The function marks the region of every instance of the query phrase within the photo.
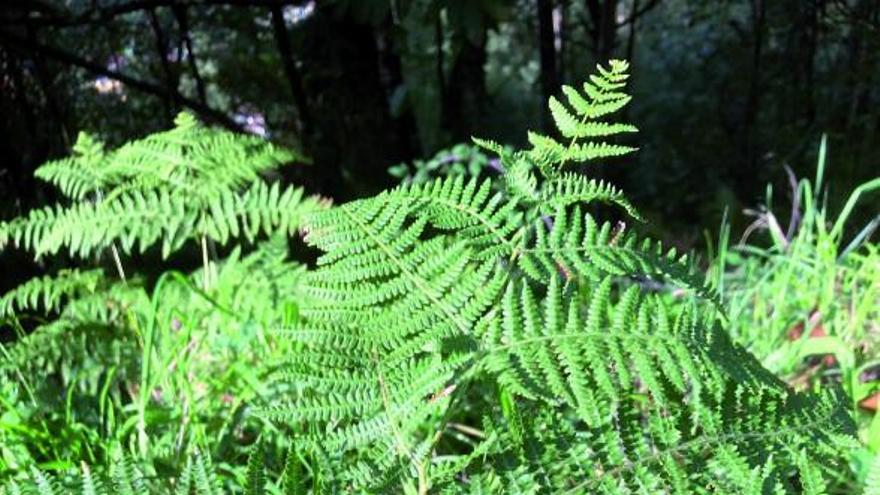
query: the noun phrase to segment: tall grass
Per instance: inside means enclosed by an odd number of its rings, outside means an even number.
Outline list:
[[[731,336],[761,359],[766,367],[798,389],[840,386],[851,401],[852,413],[858,422],[863,448],[852,456],[853,473],[842,473],[844,492],[853,494],[854,484],[864,484],[874,458],[880,453],[880,415],[875,414],[880,391],[880,249],[869,241],[880,223],[880,212],[867,224],[855,230],[847,222],[866,194],[880,189],[880,177],[856,187],[836,216],[827,206],[824,177],[826,172],[826,141],[824,136],[820,146],[815,178],[795,180],[791,173],[792,202],[786,229],[779,215],[772,212],[773,190],[768,188],[766,206],[751,212],[756,218],[739,243],[732,245],[729,224],[723,222],[717,248],[710,247],[710,274],[728,306]],[[763,245],[752,234],[759,230],[767,233]]]

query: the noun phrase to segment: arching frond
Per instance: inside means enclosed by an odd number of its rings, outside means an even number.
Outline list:
[[[583,205],[596,201],[617,205],[638,219],[636,211],[622,193],[609,185],[558,172],[565,162],[624,153],[631,149],[602,142],[577,142],[581,138],[633,131],[630,126],[595,121],[625,106],[629,97],[622,93],[627,65],[615,61],[584,86],[584,95],[566,90],[577,117],[557,102],[550,104],[561,133],[572,138],[570,147],[533,133],[531,152],[511,152],[487,140],[475,142],[500,153],[506,172],[496,183],[456,177],[410,185],[306,216],[307,242],[321,250],[316,269],[303,276],[300,321],[281,332],[300,352],[290,356],[276,375],[290,389],[289,402],[261,410],[263,417],[298,425],[310,447],[325,490],[345,492],[536,493],[749,493],[755,486],[794,494],[797,485],[821,491],[825,475],[813,466],[841,461],[841,439],[852,433],[852,425],[838,397],[796,394],[726,337],[715,308],[692,300],[678,305],[642,289],[646,280],[681,287],[717,304],[717,297],[685,257],[583,213]]]
[[[181,114],[175,121],[177,127],[129,143],[114,151],[106,152],[90,137],[81,134],[73,158],[49,163],[35,173],[57,186],[74,201],[71,205],[55,205],[33,210],[26,216],[0,224],[0,246],[10,241],[41,256],[56,253],[66,247],[69,254],[84,257],[118,243],[125,252],[142,251],[159,243],[166,257],[189,239],[208,238],[223,243],[240,236],[251,242],[259,234],[279,231],[291,233],[297,228],[302,214],[318,206],[318,200],[304,197],[302,189],[266,183],[260,174],[300,157],[254,136],[244,136],[202,126],[189,114]]]

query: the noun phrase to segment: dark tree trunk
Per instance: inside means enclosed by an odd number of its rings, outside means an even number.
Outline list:
[[[155,9],[151,9],[148,16],[154,36],[154,41],[158,59],[158,63],[165,81],[169,94],[178,93],[178,82],[173,70],[170,65],[168,59],[168,54],[169,45],[162,29],[160,21]],[[171,120],[175,112],[173,98],[167,97],[165,101],[166,118]]]
[[[639,16],[637,13],[639,9],[639,0],[633,0],[632,10],[633,12],[632,17],[629,23],[629,30],[627,38],[626,53],[626,60],[631,61],[633,60],[634,56],[636,37],[636,33],[637,23]]]
[[[471,136],[481,127],[486,115],[487,101],[488,96],[486,92],[484,66],[486,61],[485,42],[485,35],[477,45],[466,39],[462,40],[462,46],[452,68],[446,90],[445,106],[443,110],[444,120],[453,142],[460,142],[469,141]]]
[[[319,2],[313,15],[294,32],[292,49],[302,56],[303,86],[314,122],[314,130],[306,141],[307,149],[316,164],[301,178],[319,191],[332,194],[335,199],[342,200],[373,193],[391,184],[391,177],[387,172],[388,167],[406,158],[406,146],[393,131],[393,122],[381,78],[378,45],[371,26],[362,24],[337,10],[332,5]]]
[[[35,51],[32,55],[34,64],[41,89],[43,92],[50,112],[58,124],[60,132],[65,148],[69,150],[73,144],[68,130],[66,118],[53,87],[53,83],[48,70],[42,53]],[[33,29],[27,28],[27,39],[29,43],[37,44],[37,36]]]
[[[553,0],[537,0],[538,28],[540,64],[540,80],[542,96],[542,102],[541,107],[543,128],[544,132],[551,133],[555,131],[552,119],[545,107],[549,98],[559,91],[559,72],[557,66],[557,55],[555,45],[555,36],[553,24],[553,11],[554,7]]]
[[[816,118],[815,89],[815,59],[817,51],[818,37],[818,7],[812,2],[806,2],[803,7],[806,12],[806,22],[804,23],[802,43],[806,50],[801,69],[805,85],[804,94],[806,101],[804,105],[804,112],[805,126],[808,127],[812,125]]]
[[[403,76],[403,67],[399,49],[394,44],[393,30],[395,29],[393,17],[388,17],[377,39],[378,43],[380,72],[380,79],[384,88],[385,96],[390,105],[397,92],[405,88],[405,82]],[[398,114],[391,113],[394,120],[395,134],[401,137],[401,150],[404,155],[404,159],[408,161],[422,155],[417,130],[417,124],[411,107],[405,105],[403,109],[397,109]]]
[[[434,40],[436,48],[435,67],[437,82],[439,90],[440,101],[438,103],[442,111],[448,106],[446,101],[447,95],[444,54],[443,49],[444,40],[443,23],[441,17],[438,12],[435,18],[434,23]]]
[[[285,24],[281,5],[274,5],[271,9],[271,15],[275,41],[281,58],[284,70],[299,117],[298,133],[307,135],[312,132],[312,119],[302,82],[302,78],[296,65],[290,43],[289,33]]]
[[[602,64],[606,64],[612,57],[616,41],[617,24],[616,20],[617,0],[604,0],[601,11],[601,16],[599,22],[599,34],[596,52],[598,63]]]
[[[745,166],[739,169],[739,173],[736,183],[740,199],[748,202],[752,200],[749,196],[752,189],[752,183],[760,176],[758,132],[757,124],[760,107],[760,100],[762,89],[762,61],[765,29],[766,7],[764,0],[750,0],[752,24],[752,42],[751,65],[748,88],[743,117],[742,131],[745,138],[744,151]]]

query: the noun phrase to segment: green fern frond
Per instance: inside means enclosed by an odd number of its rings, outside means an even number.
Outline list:
[[[53,206],[33,210],[25,217],[0,226],[16,245],[34,251],[37,256],[56,253],[66,247],[70,255],[83,257],[118,243],[124,252],[143,251],[157,243],[161,243],[163,256],[167,256],[188,240],[202,236],[224,243],[240,236],[252,241],[259,233],[294,232],[298,226],[302,215],[319,206],[315,199],[304,199],[302,189],[289,187],[282,189],[276,184],[270,185],[260,180],[243,193],[228,191],[200,203],[195,198],[164,189],[141,192],[134,191],[103,202],[80,202],[69,207]]]
[[[462,177],[451,177],[444,179],[439,179],[422,185],[404,186],[392,191],[387,201],[404,203],[411,213],[417,213],[434,227],[448,231],[453,231],[462,239],[467,240],[469,246],[475,250],[477,259],[489,258],[499,255],[509,255],[517,248],[512,236],[522,224],[523,213],[519,210],[517,201],[504,199],[501,195],[492,192],[490,180],[479,181],[471,178],[466,184]]]
[[[264,462],[265,464],[262,442],[258,440],[251,448],[252,449],[248,457],[246,477],[247,475],[247,483],[245,493],[248,495],[263,495],[265,491],[266,480]]]
[[[50,476],[40,470],[36,466],[31,466],[31,476],[35,486],[37,495],[55,495],[59,493],[57,490],[57,482]]]
[[[593,180],[577,174],[567,173],[546,182],[541,192],[540,204],[546,213],[551,214],[562,208],[572,205],[590,203],[596,201],[615,205],[623,209],[632,217],[638,220],[642,220],[640,213],[629,201],[621,191],[609,183]]]
[[[146,488],[140,471],[133,463],[130,458],[120,453],[116,453],[114,461],[110,467],[110,476],[115,493],[122,495],[135,495],[145,493]]]
[[[527,135],[532,148],[528,153],[529,159],[546,175],[551,177],[556,174],[563,165],[570,162],[584,162],[603,158],[620,156],[635,151],[635,147],[613,144],[602,141],[580,141],[585,139],[608,137],[621,134],[638,132],[637,128],[630,124],[603,121],[597,120],[619,111],[630,101],[631,97],[622,91],[626,84],[628,63],[618,60],[612,60],[608,69],[598,65],[598,74],[591,75],[590,81],[584,84],[582,93],[569,86],[562,88],[571,110],[555,97],[550,97],[548,105],[555,124],[561,135],[571,140],[568,145],[562,144],[552,137],[532,132]]]
[[[53,474],[45,472],[35,467],[25,472],[26,476],[0,484],[0,493],[36,495],[140,495],[148,493],[174,493],[180,495],[221,495],[225,493],[218,480],[218,471],[207,457],[197,451],[186,457],[186,466],[179,474],[175,473],[173,477],[144,477],[129,456],[119,455],[110,467],[94,473],[89,465],[82,463],[80,470],[70,470]],[[249,493],[265,493],[263,490]]]
[[[868,470],[868,474],[865,483],[863,495],[880,495],[880,454],[877,454],[873,459]]]
[[[662,305],[649,298],[642,300],[637,287],[629,287],[615,307],[611,306],[611,278],[605,278],[586,301],[578,293],[564,297],[559,276],[553,276],[550,281],[542,306],[529,285],[509,284],[502,302],[503,317],[490,320],[482,330],[487,353],[486,364],[490,372],[497,373],[499,383],[525,397],[569,406],[590,426],[599,427],[607,424],[611,417],[607,412],[616,410],[629,393],[645,394],[661,408],[665,409],[688,393],[698,394],[707,385],[702,382],[707,372],[703,357],[693,351],[698,348],[677,336],[685,333],[689,339],[707,339],[694,333],[693,318],[681,317],[671,322]]]
[[[297,458],[297,451],[292,445],[286,456],[285,465],[282,477],[282,486],[284,495],[307,495],[307,490],[300,461]]]
[[[37,310],[41,307],[45,313],[60,311],[63,300],[70,298],[74,298],[95,292],[99,284],[104,280],[103,271],[99,269],[87,270],[70,269],[61,271],[53,276],[45,276],[31,279],[0,297],[0,317],[9,316],[16,312]]]
[[[717,297],[682,255],[583,213],[582,206],[596,200],[616,205],[638,218],[637,212],[618,189],[558,171],[566,162],[629,152],[631,148],[577,139],[633,130],[630,126],[595,122],[625,105],[626,63],[614,62],[584,86],[584,95],[566,89],[574,115],[558,102],[550,104],[562,134],[573,138],[567,148],[549,137],[532,134],[533,150],[513,153],[490,141],[474,141],[500,154],[506,170],[501,185],[456,177],[403,186],[376,196],[305,216],[306,241],[322,251],[315,270],[303,276],[300,321],[281,332],[301,352],[290,356],[275,375],[290,391],[289,402],[260,410],[266,418],[301,425],[329,491],[477,493],[748,493],[756,487],[793,494],[798,484],[820,492],[826,480],[816,465],[840,461],[841,439],[852,434],[852,425],[838,396],[797,395],[725,335],[718,320]],[[673,283],[715,303],[710,309],[694,300],[674,305],[627,280]],[[451,421],[471,422],[462,429],[475,434],[467,449],[452,448]]]
[[[719,305],[718,296],[696,269],[689,264],[686,256],[678,256],[674,249],[665,252],[659,243],[639,237],[623,228],[613,228],[610,223],[598,224],[591,215],[582,213],[578,207],[570,211],[560,207],[553,219],[553,226],[549,233],[540,225],[533,230],[535,236],[529,246],[523,249],[518,265],[528,276],[537,281],[546,280],[553,274],[561,273],[570,278],[584,277],[595,281],[606,274],[629,277],[645,277],[674,284],[682,288],[693,290],[699,295]]]
[[[91,192],[99,189],[104,185],[103,174],[103,169],[106,163],[106,156],[102,144],[87,133],[80,132],[73,147],[73,156],[43,164],[34,172],[34,176],[55,186],[67,197],[76,200],[84,199]]]
[[[119,243],[125,252],[142,251],[160,242],[165,257],[188,240],[201,237],[224,243],[240,235],[251,242],[260,233],[295,232],[302,214],[318,206],[316,199],[304,199],[303,190],[266,183],[260,174],[300,157],[253,136],[242,136],[202,126],[187,114],[180,114],[173,130],[153,134],[105,154],[90,137],[80,136],[76,157],[44,165],[36,175],[53,183],[75,202],[69,206],[57,205],[33,210],[26,216],[0,224],[0,246],[10,241],[41,256],[55,253],[64,248],[72,255],[83,257]]]
[[[99,495],[105,493],[103,485],[100,479],[98,479],[93,476],[89,467],[84,461],[81,464],[82,481],[81,488],[82,495]]]

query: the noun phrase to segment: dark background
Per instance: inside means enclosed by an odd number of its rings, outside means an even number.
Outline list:
[[[258,133],[307,153],[315,164],[293,169],[288,178],[339,201],[364,195],[395,183],[387,167],[431,154],[474,135],[522,145],[527,129],[547,127],[546,99],[564,83],[579,84],[598,63],[612,57],[632,60],[634,100],[624,117],[641,128],[636,157],[587,168],[590,172],[618,183],[647,215],[654,233],[681,247],[704,247],[704,231],[714,236],[726,208],[740,232],[746,220],[740,210],[763,203],[768,182],[784,219],[791,196],[785,164],[799,177],[813,177],[820,135],[829,136],[829,199],[838,204],[856,184],[878,175],[880,152],[880,0],[326,0],[304,1],[264,0],[0,0],[0,214],[4,220],[54,199],[52,191],[32,178],[33,169],[46,160],[66,155],[79,129],[98,133],[110,146],[169,126],[178,110],[190,109],[209,122],[244,132]],[[877,198],[867,198],[854,223],[870,218],[878,212]]]

